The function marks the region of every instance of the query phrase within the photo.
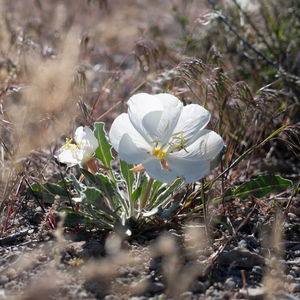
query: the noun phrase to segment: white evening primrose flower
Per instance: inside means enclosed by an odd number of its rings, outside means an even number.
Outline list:
[[[184,179],[188,184],[208,175],[224,145],[223,138],[213,131],[204,129],[210,119],[210,113],[200,105],[192,104],[185,106],[174,96],[166,93],[152,95],[144,93],[140,93],[131,97],[128,102],[128,113],[124,113],[120,115],[114,120],[109,134],[110,140],[113,146],[118,153],[121,159],[129,163],[138,164],[142,164],[149,176],[161,182],[170,183],[179,177]]]
[[[78,164],[82,166],[91,159],[94,153],[98,146],[98,142],[92,131],[89,127],[85,126],[81,126],[76,129],[75,133],[74,138],[75,143],[72,143],[72,139],[66,139],[66,143],[58,150],[55,156],[59,162],[67,164],[68,168]]]

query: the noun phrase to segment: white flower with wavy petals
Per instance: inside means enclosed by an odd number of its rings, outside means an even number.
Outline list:
[[[82,166],[86,161],[90,160],[98,146],[98,142],[92,131],[89,127],[85,126],[81,126],[76,129],[75,133],[74,138],[75,143],[72,143],[72,139],[66,139],[66,143],[58,150],[55,156],[61,163],[67,164],[68,168],[78,164]]]
[[[170,183],[179,177],[183,178],[187,183],[193,182],[209,174],[216,158],[223,148],[224,144],[222,137],[213,131],[204,129],[210,119],[210,113],[200,105],[192,104],[185,106],[173,95],[165,93],[153,95],[141,93],[131,97],[128,102],[128,113],[124,113],[118,116],[114,121],[110,130],[109,137],[113,146],[118,153],[121,159],[129,163],[138,164],[142,164],[149,176],[161,182]]]

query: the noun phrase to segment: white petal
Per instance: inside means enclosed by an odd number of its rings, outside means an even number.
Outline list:
[[[202,130],[202,135],[191,145],[184,150],[177,152],[171,153],[166,157],[166,161],[167,161],[171,170],[179,176],[184,178],[188,183],[190,183],[204,177],[204,176],[208,175],[211,169],[211,164],[224,147],[224,143],[222,137],[213,131],[209,130]]]
[[[185,142],[186,140],[185,146],[191,145],[202,133],[201,131],[208,123],[210,119],[210,113],[206,109],[199,105],[195,104],[191,104],[186,106],[182,109],[180,117],[174,130],[173,134],[179,133],[183,133],[183,138]]]
[[[164,93],[153,95],[156,97],[160,100],[162,105],[163,105],[163,114],[160,121],[159,125],[160,133],[159,131],[163,143],[168,142],[173,132],[180,117],[183,107],[183,105],[180,100],[176,97],[170,94]]]
[[[92,155],[97,148],[98,146],[98,142],[92,130],[87,126],[81,126],[76,129],[74,136],[75,141],[80,148],[82,149],[86,149],[89,153],[89,155]]]
[[[143,162],[143,165],[147,173],[150,177],[162,182],[166,183],[170,183],[174,181],[177,177],[177,175],[172,171],[165,169],[161,166],[161,161],[155,158],[151,158]]]
[[[131,142],[135,144],[136,146],[137,147],[144,150],[144,152],[149,152],[153,149],[151,147],[139,133],[133,126],[129,119],[129,118],[128,114],[124,113],[123,113],[116,118],[113,123],[110,130],[109,135],[110,142],[117,152],[120,152],[120,142],[122,138],[125,134],[129,135],[131,139]],[[127,150],[123,149],[123,152]]]
[[[171,153],[172,156],[182,158],[187,157],[191,158],[211,161],[217,156],[224,147],[224,143],[222,137],[215,132],[210,130],[205,129],[201,131],[201,136],[192,144],[186,148],[186,151],[182,150],[178,152]]]
[[[190,160],[188,157],[184,158],[180,157],[181,158],[173,157],[169,157],[165,160],[168,162],[169,167],[172,171],[174,173],[179,177],[183,178],[187,183],[191,183],[204,177],[209,174],[210,170],[210,162],[206,160],[196,160],[192,158]]]
[[[73,149],[64,149],[63,147],[59,149],[55,155],[56,159],[60,162],[64,164],[67,164],[68,167],[72,167],[73,166],[81,163],[81,159],[82,159],[81,155],[78,155],[78,151],[77,151]]]
[[[162,117],[163,113],[163,111],[152,111],[154,112],[150,112],[146,115],[144,117],[142,120],[142,125],[145,130],[146,131],[148,136],[150,136],[150,141],[156,141],[161,140],[160,126],[160,121]]]
[[[139,148],[133,141],[130,135],[126,133],[122,137],[119,144],[119,154],[120,158],[128,163],[138,164],[147,159],[150,157],[149,151],[146,150],[148,149],[143,148]]]
[[[73,197],[72,200],[76,203],[81,203],[83,201],[83,197]]]
[[[182,104],[176,97],[169,94],[164,94],[150,95],[145,93],[141,93],[130,98],[128,102],[129,109],[128,110],[129,117],[133,125],[140,134],[150,143],[153,141],[161,141],[162,144],[168,141],[177,123],[182,108]]]
[[[143,119],[148,113],[156,111],[163,111],[163,107],[161,103],[158,98],[154,97],[155,96],[145,93],[140,93],[131,97],[128,102],[128,112],[129,118],[135,129],[150,143],[153,139],[146,130],[143,126]]]

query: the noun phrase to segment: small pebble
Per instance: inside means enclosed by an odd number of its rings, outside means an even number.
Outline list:
[[[290,270],[288,275],[290,275],[295,278],[297,277],[296,273],[292,270]]]
[[[300,250],[296,250],[295,252],[294,250],[294,256],[296,257],[300,257]]]
[[[287,214],[289,218],[289,219],[293,220],[294,219],[298,218],[297,217],[294,213],[289,213]]]
[[[234,290],[236,287],[236,283],[232,277],[230,277],[227,279],[226,280],[224,284],[224,289],[230,291]]]
[[[197,280],[193,282],[190,288],[192,292],[197,293],[204,293],[206,289],[205,284],[202,282],[198,280]]]
[[[292,268],[295,273],[297,276],[298,277],[300,277],[300,267],[296,266]]]
[[[16,277],[17,275],[17,273],[15,269],[11,267],[9,267],[9,268],[5,270],[5,276],[9,279],[11,280],[12,279]]]
[[[253,267],[252,272],[252,273],[262,275],[263,271],[261,266],[257,265]]]
[[[189,291],[185,291],[187,292],[183,292],[180,296],[179,299],[182,300],[188,300],[193,299],[193,293]]]
[[[290,282],[294,280],[294,277],[290,275],[287,275],[286,278],[286,280]]]
[[[9,280],[9,278],[5,275],[0,275],[0,284],[4,284],[8,282]]]
[[[117,300],[120,298],[114,295],[106,295],[104,298],[104,300]]]
[[[5,287],[6,290],[11,290],[15,288],[16,283],[14,281],[10,281],[6,283],[4,287]]]
[[[238,246],[240,248],[247,248],[247,244],[246,240],[242,239],[244,240],[239,241]]]
[[[290,283],[290,288],[292,293],[299,293],[300,291],[300,284],[298,283],[292,283],[291,285]]]

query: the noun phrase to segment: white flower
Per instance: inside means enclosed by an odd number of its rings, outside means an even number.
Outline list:
[[[83,201],[83,197],[82,196],[80,197],[73,197],[72,200],[76,203],[81,203]]]
[[[128,114],[124,113],[120,115],[114,120],[109,134],[110,140],[113,146],[118,153],[121,159],[129,163],[138,164],[142,164],[149,176],[159,181],[169,183],[180,177],[189,183],[193,182],[209,174],[214,161],[224,146],[223,139],[216,133],[210,130],[204,129],[210,119],[210,113],[200,105],[192,104],[183,107],[182,103],[175,96],[164,93],[155,95],[151,95],[144,93],[140,93],[130,98],[128,102]]]
[[[55,156],[61,163],[67,164],[68,168],[78,164],[82,166],[86,161],[90,160],[98,146],[98,142],[92,131],[89,127],[85,126],[83,127],[81,126],[76,129],[74,137],[75,143],[72,143],[72,139],[66,139],[66,143],[58,150]]]

